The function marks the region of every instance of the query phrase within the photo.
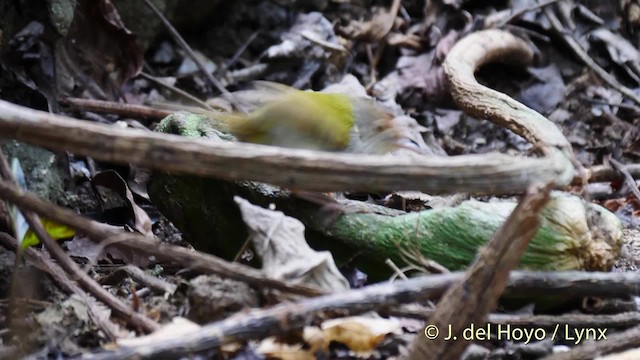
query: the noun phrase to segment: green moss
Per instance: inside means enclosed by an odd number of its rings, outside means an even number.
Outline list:
[[[232,259],[247,238],[247,233],[239,212],[227,190],[228,183],[221,181],[184,176],[173,176],[165,174],[155,174],[153,179],[149,185],[149,194],[157,208],[183,233],[184,239],[193,245],[196,249],[218,255],[227,259]]]
[[[63,175],[56,162],[56,158],[55,154],[42,148],[29,145],[12,140],[7,140],[1,144],[1,148],[6,155],[9,162],[14,157],[18,159],[25,175],[28,189],[41,197],[54,202],[60,202],[64,197],[64,188]]]
[[[235,140],[235,137],[223,131],[224,127],[222,124],[204,115],[188,113],[179,111],[170,115],[165,118],[156,126],[155,131],[195,138],[207,138],[219,140],[231,141]]]
[[[75,11],[76,1],[74,0],[48,0],[47,5],[50,21],[54,27],[62,36],[66,36],[73,20]]]

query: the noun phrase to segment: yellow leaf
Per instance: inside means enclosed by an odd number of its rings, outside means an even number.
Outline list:
[[[65,225],[59,224],[50,220],[41,217],[41,222],[46,232],[50,236],[55,240],[65,239],[73,237],[75,234],[75,230]],[[24,236],[21,243],[23,249],[39,244],[41,242],[38,238],[33,232],[30,227]]]

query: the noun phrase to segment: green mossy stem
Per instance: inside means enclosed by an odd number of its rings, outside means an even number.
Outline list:
[[[297,198],[268,185],[250,182],[236,183],[166,175],[157,175],[148,192],[159,208],[186,236],[196,248],[231,259],[246,239],[246,232],[231,197],[238,195],[264,207],[272,203],[280,210],[301,220],[308,229],[321,237],[313,243],[336,253],[345,254],[345,246],[357,252],[359,261],[380,263],[389,257],[400,265],[405,263],[401,250],[418,250],[424,257],[437,262],[451,270],[463,269],[474,260],[478,249],[488,242],[516,205],[514,201],[485,203],[472,200],[464,202],[457,207],[432,209],[414,213],[403,213],[393,216],[374,213],[362,213],[329,209]],[[611,213],[600,206],[588,203],[575,196],[556,191],[542,213],[542,226],[523,255],[519,268],[534,270],[578,270],[605,271],[611,268],[620,251],[622,239],[622,227],[620,221]]]
[[[514,202],[488,203],[467,201],[456,207],[435,209],[393,217],[375,214],[350,214],[342,216],[330,227],[326,229],[326,234],[340,239],[357,248],[364,249],[378,258],[386,257],[399,258],[402,249],[418,248],[423,256],[453,270],[463,269],[475,259],[478,248],[485,245],[515,207]],[[619,254],[622,238],[622,226],[614,215],[597,205],[587,203],[569,194],[556,193],[542,213],[542,225],[521,259],[519,268],[534,270],[609,270]],[[598,224],[589,224],[590,214],[595,212],[603,215]]]

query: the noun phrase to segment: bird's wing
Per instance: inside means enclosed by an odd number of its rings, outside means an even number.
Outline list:
[[[266,105],[283,99],[287,95],[299,91],[301,91],[283,84],[267,81],[252,81],[250,89],[236,91],[232,93],[234,100],[249,112]]]

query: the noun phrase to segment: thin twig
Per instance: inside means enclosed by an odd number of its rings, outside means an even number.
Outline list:
[[[126,304],[121,301],[103,288],[93,279],[81,270],[80,268],[47,233],[36,215],[18,203],[14,204],[19,208],[25,218],[31,229],[37,236],[51,255],[69,275],[95,297],[111,308],[120,316],[133,326],[148,332],[152,332],[160,327],[157,323],[144,315],[135,312]],[[15,185],[15,180],[12,175],[8,164],[4,155],[0,150],[0,172],[5,181],[0,181],[0,185],[6,186],[10,183]],[[17,190],[20,196],[25,196],[23,192]],[[6,200],[10,200],[4,197],[0,197]]]
[[[509,17],[502,21],[498,27],[503,26],[508,23],[510,23],[528,12],[534,11],[546,7],[562,0],[548,0],[516,11],[512,13]]]
[[[511,314],[493,313],[488,315],[487,322],[493,324],[509,325],[513,328],[527,326],[547,329],[556,327],[559,324],[565,325],[571,328],[627,328],[640,325],[640,312],[635,311],[612,314],[596,315],[588,314],[572,313],[560,315],[550,315],[538,314],[534,315],[526,314]],[[414,304],[410,304],[396,308],[382,311],[383,315],[409,318],[427,320],[433,315],[434,310],[428,307]]]
[[[67,105],[80,110],[103,113],[115,114],[122,117],[128,117],[138,119],[143,119],[158,120],[167,116],[172,113],[166,110],[158,109],[142,105],[127,104],[109,101],[77,98],[61,98],[59,103]]]
[[[614,334],[606,334],[606,339],[600,339],[603,341],[587,341],[566,352],[558,353],[545,357],[541,360],[590,360],[606,354],[618,352],[640,346],[640,326],[637,326],[622,332]]]
[[[624,165],[619,162],[612,157],[609,157],[608,161],[612,165],[614,169],[618,171],[624,175],[625,183],[630,189],[630,190],[634,195],[639,202],[640,200],[640,191],[636,182],[632,175],[625,169]]]
[[[131,265],[126,265],[117,269],[116,273],[121,271],[125,273],[135,281],[157,293],[164,294],[173,294],[177,287],[176,285],[163,280],[155,276],[150,275],[146,273],[141,269],[135,266]]]
[[[249,180],[269,183],[296,190],[328,191],[361,190],[366,191],[397,189],[420,190],[430,193],[456,192],[501,194],[525,191],[533,179],[541,181],[554,181],[560,188],[573,180],[573,168],[564,155],[556,153],[546,158],[518,158],[502,154],[463,155],[452,157],[384,156],[291,149],[246,143],[216,141],[131,129],[123,129],[74,119],[31,109],[0,100],[0,137],[7,137],[56,150],[67,151],[108,162],[139,165],[150,169],[230,180]]]
[[[427,299],[438,299],[447,288],[464,277],[462,272],[413,278],[406,281],[387,282],[348,291],[300,301],[293,304],[284,303],[273,307],[236,315],[221,321],[206,325],[186,336],[177,337],[158,343],[121,347],[112,351],[83,355],[83,359],[132,359],[181,358],[187,354],[191,355],[229,343],[253,340],[285,333],[302,327],[312,322],[317,314],[321,313],[325,319],[328,312],[336,310],[342,315],[348,314],[352,315]],[[506,292],[519,297],[532,298],[539,294],[563,296],[585,296],[585,290],[594,291],[607,296],[620,295],[620,287],[634,294],[638,293],[640,282],[640,273],[593,273],[569,271],[552,273],[512,272],[509,276]],[[440,334],[446,335],[446,327]]]
[[[632,124],[623,120],[616,115],[609,111],[603,111],[601,115],[604,119],[608,121],[613,125],[617,125],[623,127],[625,131],[635,135],[636,134],[640,133],[640,129]]]
[[[611,86],[635,102],[635,103],[640,105],[640,97],[636,95],[633,91],[619,82],[612,76],[596,63],[590,57],[581,47],[575,39],[564,30],[562,24],[551,9],[545,8],[544,10],[545,14],[557,35],[561,37],[576,55],[582,61],[603,80]]]
[[[391,259],[387,258],[385,261],[385,264],[391,268],[397,277],[399,277],[403,280],[407,280],[409,278],[404,274],[403,270],[398,267]]]
[[[395,20],[401,7],[401,0],[393,0],[391,7],[388,14],[387,22],[385,25],[383,36],[386,36],[392,29],[395,22]]]
[[[69,293],[78,295],[84,302],[87,307],[91,319],[105,334],[112,341],[120,337],[118,333],[118,326],[105,317],[98,315],[102,312],[95,298],[91,297],[87,293],[68,277],[67,273],[58,265],[51,260],[51,258],[44,256],[39,252],[32,248],[24,249],[24,256],[27,261],[48,274],[60,288]],[[19,250],[19,245],[17,240],[8,234],[0,232],[0,244],[7,249],[17,253]]]
[[[251,35],[226,63],[225,69],[227,69],[233,66],[239,59],[241,55],[245,52],[248,47],[256,38],[259,34],[261,30],[258,30],[251,34]]]
[[[179,110],[178,108],[172,109],[160,109],[142,105],[131,105],[99,100],[92,100],[73,98],[61,99],[62,103],[66,102],[71,105],[90,111],[109,113],[114,113],[124,117],[136,118],[137,117],[147,117],[154,120],[161,120],[175,111]],[[586,169],[589,175],[588,182],[603,182],[623,179],[624,175],[615,170],[603,165],[597,165],[590,168]],[[624,165],[624,169],[630,174],[635,177],[640,177],[640,164],[630,164]],[[580,184],[583,180],[579,173],[573,178],[573,184]],[[199,109],[191,108],[185,108],[186,111],[198,112]]]
[[[161,260],[179,263],[191,269],[232,279],[245,282],[260,289],[266,287],[289,293],[307,296],[315,296],[321,294],[319,290],[302,285],[291,284],[275,279],[267,277],[258,270],[236,263],[230,263],[212,255],[190,250],[183,247],[161,243],[157,239],[151,240],[140,234],[126,233],[121,228],[97,222],[83,217],[70,210],[62,208],[28,193],[21,192],[16,187],[0,181],[0,198],[33,212],[46,215],[48,219],[66,225],[86,234],[93,240],[102,243],[106,242],[110,245],[117,244],[121,246],[154,256]]]
[[[590,182],[605,182],[624,179],[624,175],[618,171],[608,166],[603,165],[599,165],[593,167],[589,169],[590,178]],[[633,177],[640,177],[640,164],[629,164],[627,165],[623,165],[624,170],[629,173]]]
[[[243,110],[235,100],[232,95],[219,80],[208,71],[207,70],[205,65],[179,33],[159,10],[148,0],[144,0],[146,4],[162,22],[179,46],[186,52],[189,57],[196,65],[201,72],[212,85],[221,92],[222,95],[238,109]]]
[[[613,107],[617,107],[626,109],[634,111],[636,113],[640,114],[640,107],[636,105],[632,104],[612,102],[606,100],[596,99],[592,97],[584,96],[580,97],[586,101],[592,103],[600,105],[607,105]]]
[[[66,98],[61,100],[61,103],[65,103],[89,111],[108,113],[113,113],[123,117],[138,118],[148,118],[154,120],[160,120],[171,114],[174,111],[178,111],[178,109],[173,110],[161,109],[151,107],[143,105],[138,105],[122,104],[108,101],[73,98]],[[609,167],[602,165],[599,165],[586,169],[589,175],[588,182],[603,182],[623,179],[624,175]],[[634,177],[640,177],[640,164],[629,164],[624,166],[624,169]],[[577,184],[581,183],[582,179],[578,174],[574,177],[573,184]],[[187,109],[187,111],[197,111],[198,109]],[[66,142],[66,139],[61,139],[61,142]]]
[[[214,111],[214,109],[207,104],[207,103],[203,101],[183,90],[169,84],[161,80],[156,77],[146,73],[142,72],[139,76],[157,85],[175,93],[207,110]]]

